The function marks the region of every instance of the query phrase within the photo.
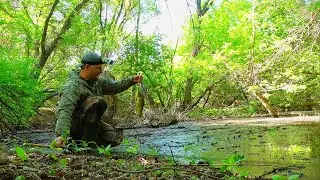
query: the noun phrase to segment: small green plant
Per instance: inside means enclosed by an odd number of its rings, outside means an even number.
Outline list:
[[[56,140],[52,140],[50,144],[50,149],[59,150],[57,151],[61,151],[64,149],[60,148],[56,148],[57,143]]]
[[[17,180],[26,180],[26,177],[22,175],[18,176],[14,179]]]
[[[123,159],[118,159],[116,162],[116,163],[118,167],[122,167],[125,166],[125,160]]]
[[[101,146],[102,147],[98,147],[98,149],[97,149],[99,153],[100,154],[104,154],[106,156],[110,156],[111,154],[111,147],[110,143],[107,147]]]
[[[292,175],[288,177],[279,175],[273,175],[272,178],[274,180],[299,180],[300,175]]]
[[[162,173],[162,171],[161,170],[157,170],[154,172],[156,176],[161,177]]]
[[[130,146],[127,148],[126,149],[127,152],[133,154],[137,154],[139,149],[140,148],[138,144],[134,144],[136,145]]]
[[[68,161],[66,158],[61,159],[59,161],[59,165],[60,163],[61,167],[66,168]]]
[[[151,149],[149,149],[147,153],[149,156],[159,156],[159,154],[157,150],[153,148]]]
[[[132,139],[130,140],[126,138],[122,141],[122,143],[123,145],[128,146],[134,143],[135,141],[136,143],[136,139]]]
[[[176,164],[173,157],[166,157],[165,159],[167,160],[170,165],[175,165]]]
[[[126,146],[126,151],[131,154],[137,154],[140,148],[139,144],[137,143],[135,139],[130,140],[128,139],[124,139],[122,143],[122,144]]]
[[[138,163],[134,165],[134,169],[137,171],[142,170],[144,169],[144,165],[143,165],[139,163]]]
[[[51,155],[50,153],[48,157],[53,160],[56,161],[58,160],[58,158],[55,154],[51,153]]]
[[[228,171],[234,170],[235,166],[229,166],[232,165],[236,165],[241,163],[241,162],[244,158],[244,156],[243,155],[235,154],[234,154],[230,156],[229,155],[228,159],[222,161],[225,165],[220,168],[220,172],[221,171],[229,170]]]
[[[193,175],[192,177],[191,175],[191,180],[198,180],[199,178],[198,177]]]
[[[49,175],[54,176],[56,175],[56,170],[54,169],[50,169],[49,171]]]
[[[28,156],[25,152],[21,147],[18,146],[14,149],[16,149],[16,152],[18,156],[20,159],[20,160],[25,161],[28,159]]]

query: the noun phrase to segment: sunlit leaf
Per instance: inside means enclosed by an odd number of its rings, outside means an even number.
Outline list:
[[[28,156],[25,152],[21,147],[18,146],[14,149],[16,149],[16,152],[19,157],[22,161],[24,161],[28,159]]]

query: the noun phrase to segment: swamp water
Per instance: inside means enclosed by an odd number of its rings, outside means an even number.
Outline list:
[[[131,145],[136,144],[138,148],[138,153],[148,154],[151,148],[161,155],[172,157],[173,156],[175,160],[187,163],[194,160],[209,160],[215,163],[220,164],[230,156],[235,154],[244,155],[242,162],[245,165],[238,168],[239,172],[245,170],[251,175],[258,176],[271,171],[275,168],[279,167],[288,168],[278,173],[287,176],[295,174],[302,174],[302,179],[320,179],[320,116],[319,119],[313,122],[307,122],[295,124],[284,124],[268,123],[238,124],[230,123],[224,124],[205,122],[184,122],[166,127],[158,128],[142,128],[125,130],[124,134],[126,139],[130,139]],[[18,135],[22,138],[27,138],[29,142],[42,143],[48,143],[55,137],[54,133],[31,133]],[[123,144],[113,149],[114,152],[124,152],[128,151],[128,145]],[[273,177],[271,174],[264,177]]]

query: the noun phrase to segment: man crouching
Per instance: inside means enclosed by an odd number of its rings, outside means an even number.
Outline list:
[[[143,77],[141,75],[137,75],[119,81],[115,81],[110,78],[98,76],[103,72],[104,64],[106,64],[98,54],[90,52],[84,55],[78,69],[72,70],[66,83],[63,87],[61,93],[61,98],[58,104],[56,116],[56,124],[55,131],[57,135],[56,142],[56,147],[64,147],[66,144],[66,140],[61,136],[68,134],[75,140],[80,140],[88,142],[94,142],[98,145],[105,145],[117,146],[123,141],[123,131],[117,129],[111,124],[102,119],[103,114],[107,107],[106,103],[102,96],[107,95],[115,94],[126,90],[137,83],[141,82]]]

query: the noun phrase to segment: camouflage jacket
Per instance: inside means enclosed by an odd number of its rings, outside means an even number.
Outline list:
[[[56,118],[57,122],[56,123],[55,132],[59,135],[66,133],[70,130],[71,126],[72,118],[74,112],[79,103],[88,97],[93,96],[98,96],[115,94],[126,90],[135,84],[132,77],[127,78],[120,81],[115,81],[110,78],[103,77],[99,77],[98,81],[87,81],[83,79],[79,76],[80,69],[70,71],[69,77],[66,83],[63,87],[61,93],[61,98],[58,104],[56,114]]]

